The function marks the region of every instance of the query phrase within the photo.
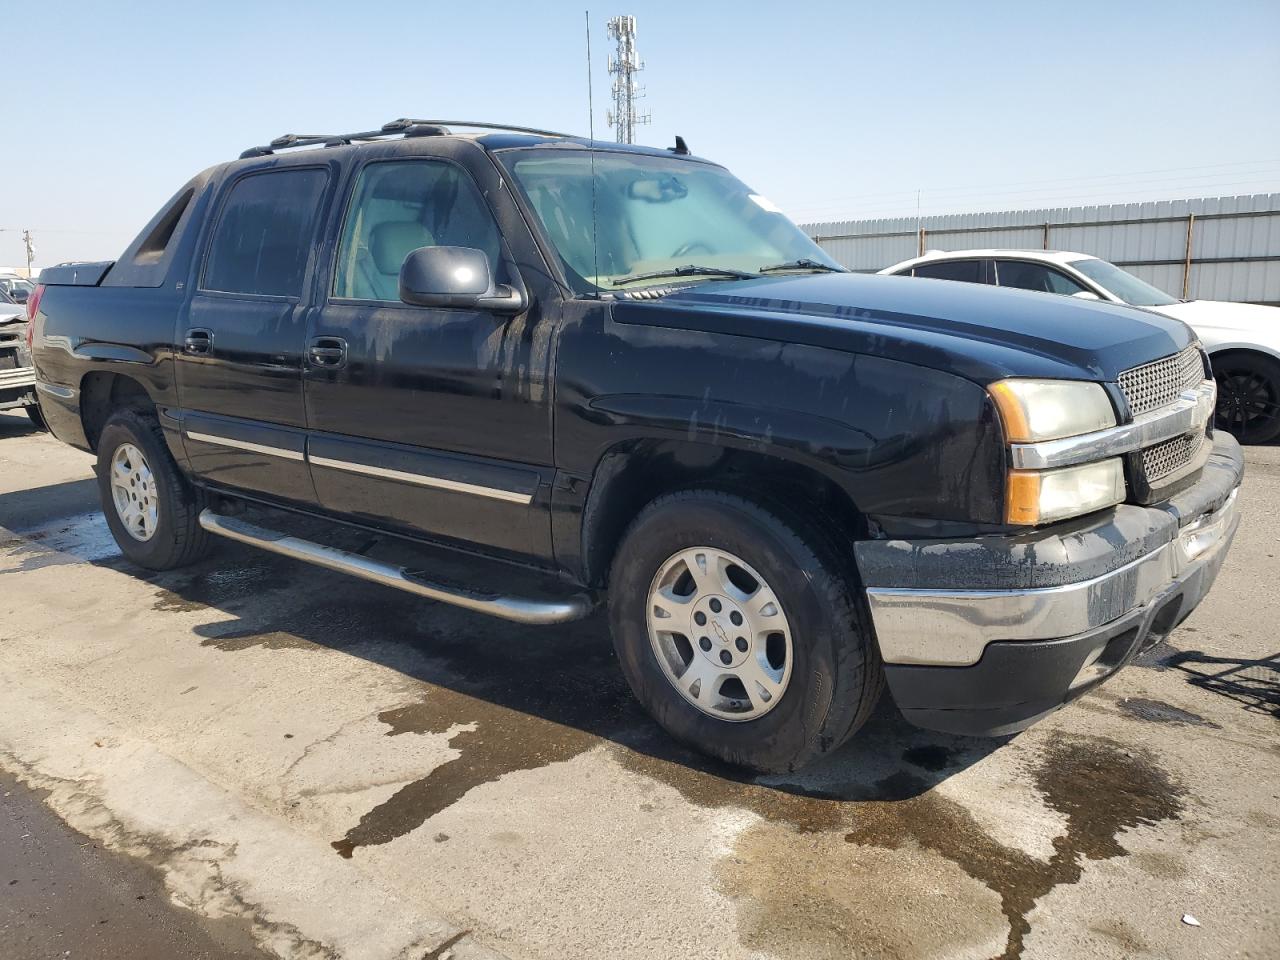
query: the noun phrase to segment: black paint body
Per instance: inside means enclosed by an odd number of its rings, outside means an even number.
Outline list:
[[[555,569],[574,582],[600,585],[624,526],[647,501],[668,490],[701,482],[812,503],[851,541],[887,536],[927,538],[1002,532],[1006,446],[985,386],[1005,376],[1114,380],[1120,371],[1179,350],[1192,340],[1185,325],[1138,310],[965,284],[852,274],[784,276],[729,282],[705,281],[647,302],[576,297],[504,167],[517,151],[583,149],[584,142],[503,135],[422,137],[246,159],[210,169],[177,195],[190,197],[162,254],[148,252],[145,239],[165,217],[163,210],[117,264],[49,268],[37,322],[35,359],[46,417],[59,439],[91,450],[107,411],[132,397],[154,403],[177,461],[207,487],[415,537],[459,544],[502,558]],[[527,297],[528,309],[514,316],[479,309],[336,300],[329,295],[338,236],[355,177],[368,162],[426,156],[457,164],[473,178],[501,229],[509,278]],[[199,292],[200,269],[222,199],[241,175],[292,166],[327,170],[325,202],[300,299]],[[430,485],[322,466],[316,460],[342,461],[446,482]],[[340,364],[313,364],[310,348],[342,342]],[[240,448],[194,440],[192,433],[234,439]],[[262,455],[255,444],[297,456]],[[667,152],[596,144],[601,149]]]

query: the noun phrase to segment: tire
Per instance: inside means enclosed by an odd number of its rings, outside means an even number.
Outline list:
[[[1244,351],[1230,351],[1210,357],[1218,391],[1218,405],[1215,414],[1215,427],[1231,432],[1242,444],[1262,444],[1271,442],[1280,436],[1280,361],[1267,355]]]
[[[28,417],[33,425],[36,429],[44,432],[48,432],[48,428],[47,423],[38,405],[32,404],[24,408]]]
[[[733,494],[694,490],[661,497],[643,510],[626,532],[611,567],[608,600],[612,636],[621,667],[636,697],[672,737],[708,755],[762,772],[791,772],[838,748],[868,719],[884,687],[883,670],[852,563],[841,563],[818,531]],[[723,607],[700,607],[712,593],[695,587],[689,562],[676,557],[691,555],[699,564],[709,555],[738,557],[747,571],[730,567],[727,577],[743,587],[722,597],[731,606],[756,581],[755,590],[770,590],[780,604],[782,615],[736,628],[723,619]],[[735,692],[746,687],[723,679],[712,679],[708,703],[699,681],[695,705],[688,672],[675,676],[687,652],[689,671],[702,650],[713,674],[722,672],[715,658],[731,655],[744,638],[723,636],[726,629],[753,635],[742,666],[758,676],[747,662],[752,658],[785,677],[783,690],[765,704],[763,684],[744,709]],[[650,597],[656,587],[684,603],[668,621],[658,614],[665,602]],[[755,625],[785,622],[786,631],[770,633],[762,648]],[[695,634],[707,629],[707,615],[724,625],[715,638]],[[668,633],[660,627],[687,624],[691,634],[681,643],[677,628]],[[751,598],[740,609],[750,611]]]
[[[191,484],[180,471],[170,454],[159,424],[153,416],[127,409],[112,414],[102,429],[98,443],[97,477],[103,510],[109,527],[124,556],[140,566],[154,570],[167,570],[187,565],[205,556],[211,548],[210,536],[198,524],[198,514],[207,505],[205,495]],[[137,499],[132,501],[149,516],[145,522],[127,525],[113,488],[113,463],[118,455],[128,461],[122,468],[122,475],[135,477],[140,482],[127,488]],[[144,537],[138,531],[144,525],[150,534]]]

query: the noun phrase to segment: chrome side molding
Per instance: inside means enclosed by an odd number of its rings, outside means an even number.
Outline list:
[[[1158,410],[1139,416],[1129,423],[1081,435],[1056,440],[1011,444],[1011,465],[1016,469],[1049,469],[1104,459],[1133,451],[1197,430],[1203,430],[1216,405],[1216,382],[1210,379],[1180,394],[1176,401]]]
[[[431,583],[409,570],[335,548],[258,526],[238,518],[221,515],[205,508],[199,516],[200,525],[210,533],[332,570],[344,573],[431,599],[520,623],[541,625],[561,623],[580,619],[590,613],[595,606],[593,598],[584,593],[577,593],[563,599],[545,600],[490,594]]]
[[[297,461],[303,461],[305,457],[303,452],[216,435],[195,431],[187,429],[185,433],[187,438],[198,442],[210,444]]]

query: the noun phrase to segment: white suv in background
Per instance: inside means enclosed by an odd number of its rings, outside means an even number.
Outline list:
[[[879,271],[884,274],[981,283],[1099,300],[1145,308],[1184,321],[1196,332],[1210,356],[1218,386],[1217,426],[1229,431],[1244,443],[1265,443],[1280,436],[1280,308],[1244,303],[1197,300],[1180,301],[1107,261],[1080,253],[1039,250],[984,249],[949,252],[933,251]]]

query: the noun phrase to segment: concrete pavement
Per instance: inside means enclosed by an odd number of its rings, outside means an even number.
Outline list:
[[[1280,447],[1250,449],[1241,532],[1213,595],[1159,650],[1076,704],[1009,741],[949,737],[908,728],[886,702],[867,728],[833,760],[791,778],[751,778],[674,747],[637,708],[617,671],[601,619],[551,629],[513,626],[229,544],[195,568],[156,576],[122,562],[99,514],[87,457],[0,415],[0,767],[47,794],[46,804],[80,833],[159,870],[170,899],[207,918],[235,918],[263,950],[287,957],[903,957],[1272,957],[1280,937],[1278,682]]]

